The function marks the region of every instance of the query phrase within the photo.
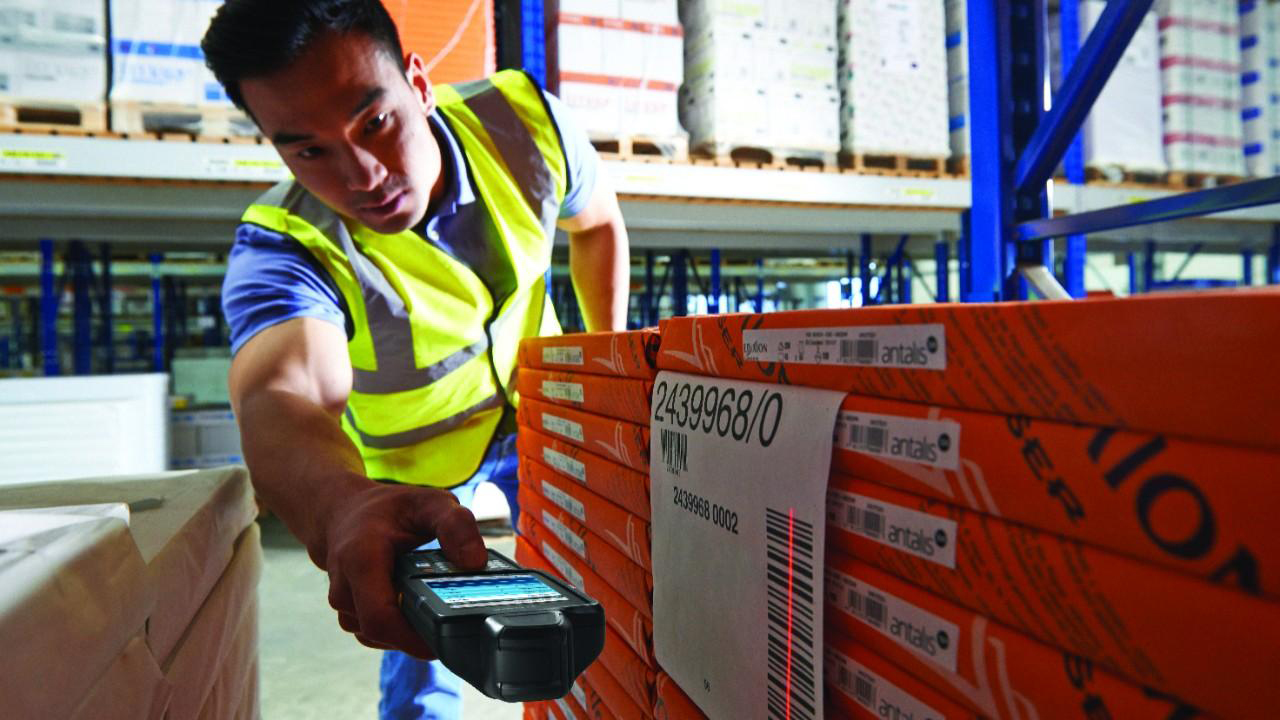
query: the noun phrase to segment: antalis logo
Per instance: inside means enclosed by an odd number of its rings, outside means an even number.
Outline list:
[[[884,346],[881,355],[881,364],[888,365],[913,366],[923,366],[929,364],[930,356],[938,353],[939,345],[936,337],[930,336],[925,342],[905,343]]]
[[[949,541],[948,537],[945,531],[941,529],[936,530],[932,537],[928,536],[925,531],[891,524],[888,535],[888,542],[916,553],[931,557],[935,554],[936,548],[945,548]]]
[[[932,633],[926,626],[919,626],[895,616],[892,620],[889,630],[892,635],[902,640],[909,645],[927,654],[931,657],[935,657],[940,651],[944,652],[950,647],[950,637],[943,629]]]
[[[895,436],[889,448],[890,454],[896,457],[903,457],[920,462],[934,463],[938,461],[940,451],[945,452],[950,446],[950,438],[944,434],[936,442],[929,437],[915,438],[911,437]]]

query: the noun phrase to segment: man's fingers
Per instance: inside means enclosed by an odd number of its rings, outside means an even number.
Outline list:
[[[355,636],[358,642],[367,647],[380,650],[395,650],[395,647],[374,641],[371,640],[356,632]]]
[[[351,613],[339,612],[338,617],[340,627],[345,631],[354,634],[358,634],[360,630],[360,626],[357,616]]]
[[[467,508],[457,505],[437,515],[435,525],[436,534],[445,555],[452,563],[465,570],[478,570],[483,568],[487,560],[487,551],[472,512]]]
[[[430,648],[408,622],[399,606],[398,594],[392,584],[393,558],[389,547],[383,545],[371,554],[367,562],[352,570],[348,580],[359,623],[360,634],[371,641],[387,645],[419,657],[432,657]]]

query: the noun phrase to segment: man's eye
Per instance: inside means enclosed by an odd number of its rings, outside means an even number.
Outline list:
[[[304,148],[297,153],[297,157],[305,160],[319,157],[322,153],[320,148],[312,146]]]
[[[370,131],[375,131],[380,129],[385,126],[389,118],[389,113],[384,112],[377,115],[369,120],[365,128]]]

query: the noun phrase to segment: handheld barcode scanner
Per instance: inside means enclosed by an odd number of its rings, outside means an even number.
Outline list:
[[[481,572],[460,572],[437,550],[411,552],[399,558],[395,575],[403,613],[444,665],[487,696],[509,702],[547,700],[565,697],[577,677],[597,658],[604,644],[604,612],[599,603],[545,573],[523,568],[491,549],[487,565]]]

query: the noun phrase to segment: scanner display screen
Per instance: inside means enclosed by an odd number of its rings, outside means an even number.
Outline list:
[[[424,580],[425,584],[449,607],[460,609],[475,607],[510,606],[528,605],[566,600],[564,596],[535,576],[522,574],[437,578]]]

